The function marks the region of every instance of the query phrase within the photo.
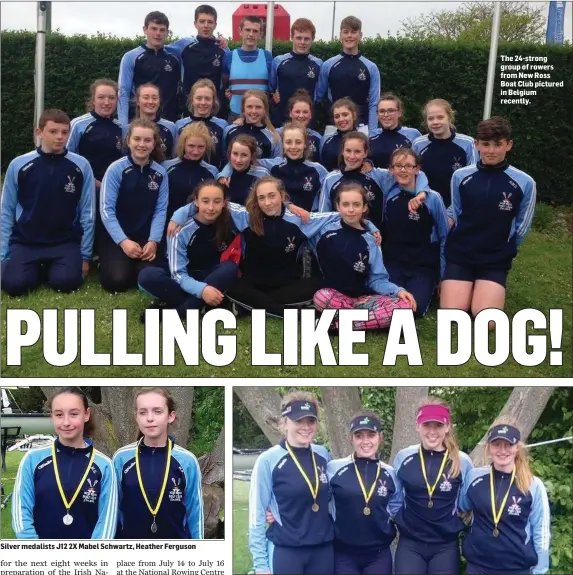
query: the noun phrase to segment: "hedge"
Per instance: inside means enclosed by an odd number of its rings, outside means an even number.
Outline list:
[[[472,136],[482,115],[487,72],[489,46],[450,42],[411,41],[402,39],[373,39],[362,42],[362,52],[380,67],[382,91],[390,90],[402,97],[405,105],[404,124],[424,130],[422,125],[421,106],[430,98],[440,97],[451,101],[457,113],[457,130]],[[573,50],[571,46],[506,44],[499,47],[499,55],[548,56],[548,63],[553,65],[552,81],[564,81],[565,87],[540,90],[528,106],[504,106],[499,103],[500,79],[498,66],[492,114],[507,116],[513,127],[515,148],[511,155],[511,163],[532,175],[537,182],[538,198],[550,203],[567,204],[572,202],[573,176],[569,164],[573,130]],[[139,43],[137,39],[122,39],[100,35],[92,37],[52,34],[47,37],[45,107],[60,107],[72,117],[84,114],[88,86],[96,77],[117,78],[121,56]],[[11,158],[31,150],[33,143],[35,33],[26,32],[2,32],[2,75],[1,164],[4,172]],[[313,54],[325,60],[339,52],[339,44],[319,41],[313,47]],[[285,53],[291,48],[288,42],[275,42],[273,54]]]

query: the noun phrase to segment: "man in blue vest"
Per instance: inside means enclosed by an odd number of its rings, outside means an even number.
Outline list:
[[[272,56],[270,52],[257,47],[258,42],[262,39],[263,31],[263,22],[260,17],[248,15],[243,18],[240,25],[240,34],[242,41],[241,47],[234,50],[230,53],[226,53],[223,59],[223,84],[227,88],[225,93],[230,102],[229,122],[233,122],[241,113],[241,104],[244,92],[253,89],[269,92],[269,80],[272,63]]]

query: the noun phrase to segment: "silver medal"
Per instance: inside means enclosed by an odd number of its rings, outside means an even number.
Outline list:
[[[67,526],[71,525],[73,522],[73,518],[68,512],[63,518],[63,523]]]
[[[155,534],[158,530],[157,524],[156,524],[155,520],[154,520],[151,526],[151,532]]]

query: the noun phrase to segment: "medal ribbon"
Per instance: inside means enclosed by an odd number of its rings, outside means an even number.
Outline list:
[[[167,450],[166,467],[164,475],[163,482],[155,508],[152,508],[146,493],[143,483],[139,460],[139,453],[140,445],[144,438],[141,438],[137,446],[135,459],[136,461],[136,468],[138,481],[141,492],[149,510],[154,519],[157,514],[163,498],[167,483],[169,473],[172,445],[172,443],[168,438],[167,443]]]
[[[495,492],[494,479],[493,464],[490,470],[490,484],[491,504],[494,526],[494,533],[496,530],[505,506],[512,486],[515,478],[515,466],[512,472],[509,487],[504,497],[498,512],[496,512],[496,501]]]
[[[309,478],[299,462],[293,451],[286,440],[285,443],[287,450],[297,467],[299,471],[305,480],[309,488],[315,504],[318,493],[319,487],[319,479],[314,452],[311,446],[311,453],[314,471],[315,473],[315,486],[313,487]]]
[[[55,441],[52,445],[52,453],[53,467],[56,481],[60,495],[66,509],[66,512],[69,513],[69,510],[75,501],[88,475],[95,457],[95,449],[92,448],[92,452],[86,469],[81,480],[80,481],[74,494],[69,502],[67,500],[61,483],[57,461]]]
[[[354,460],[354,466],[358,481],[364,497],[366,507],[368,507],[369,502],[373,494],[376,485],[380,475],[380,464],[377,465],[376,477],[368,493],[368,495],[358,468]]]
[[[430,502],[436,487],[441,477],[446,465],[448,458],[449,452],[450,451],[446,450],[435,482],[431,487],[428,481],[424,458],[422,448],[420,444],[419,451],[420,456],[422,473],[425,481]]]

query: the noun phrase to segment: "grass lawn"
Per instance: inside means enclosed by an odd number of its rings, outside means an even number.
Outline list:
[[[238,574],[246,574],[252,566],[252,558],[248,546],[248,496],[250,483],[246,481],[234,480],[233,483],[233,573]]]
[[[550,366],[547,362],[534,367],[522,367],[512,359],[494,369],[481,365],[473,358],[464,366],[436,367],[436,314],[435,309],[417,324],[419,342],[424,366],[409,367],[403,357],[399,359],[396,366],[381,366],[387,333],[367,333],[365,344],[355,346],[355,352],[369,353],[370,365],[361,367],[321,366],[319,370],[312,366],[295,366],[271,367],[251,366],[251,318],[240,318],[238,322],[237,358],[230,366],[213,368],[201,359],[200,366],[186,366],[178,353],[175,366],[115,366],[81,367],[79,358],[68,367],[54,367],[45,362],[42,352],[42,337],[35,346],[22,350],[22,366],[7,366],[5,353],[2,354],[2,375],[6,377],[318,377],[572,377],[572,241],[570,236],[553,235],[532,231],[520,251],[509,276],[506,309],[510,317],[523,308],[536,308],[547,314],[549,309],[563,309],[563,366]],[[29,308],[40,312],[44,309],[88,308],[96,310],[96,348],[98,352],[112,352],[111,313],[113,309],[128,308],[128,352],[144,352],[144,330],[139,320],[139,315],[149,301],[147,296],[134,289],[127,294],[109,295],[100,288],[96,272],[92,272],[82,289],[74,294],[59,294],[45,287],[25,298],[3,297],[2,321],[5,326],[7,308]],[[281,352],[283,346],[282,321],[267,318],[267,352]],[[2,330],[2,348],[6,348],[6,330]],[[59,335],[59,350],[64,349],[61,329]],[[337,356],[338,340],[333,338],[333,348]],[[493,348],[493,336],[490,336],[490,352]]]
[[[26,452],[22,452],[15,451],[6,454],[7,472],[2,471],[0,476],[4,490],[2,501],[13,491],[14,486],[19,464]],[[11,517],[12,519],[11,509],[12,499],[5,508],[0,511],[0,518],[1,526],[0,539],[14,539],[15,536],[11,526]]]

